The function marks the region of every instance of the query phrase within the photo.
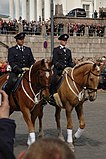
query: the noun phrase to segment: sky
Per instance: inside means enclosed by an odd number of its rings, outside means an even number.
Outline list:
[[[9,15],[9,0],[0,0],[0,14],[7,15]]]

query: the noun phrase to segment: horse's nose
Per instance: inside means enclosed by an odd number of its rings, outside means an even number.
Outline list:
[[[91,102],[95,100],[97,98],[94,96],[89,96],[89,99]]]
[[[43,90],[42,93],[42,97],[44,98],[48,97],[50,93],[49,92],[48,90]]]

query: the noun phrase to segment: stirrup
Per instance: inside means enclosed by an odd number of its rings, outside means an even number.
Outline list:
[[[54,98],[53,95],[50,95],[48,103],[51,105],[56,106],[56,103]]]
[[[42,101],[42,106],[46,106],[47,104],[47,102],[44,98]]]
[[[61,108],[63,108],[63,105],[61,101],[60,97],[58,93],[55,93],[53,96],[56,102],[56,106],[57,105]]]

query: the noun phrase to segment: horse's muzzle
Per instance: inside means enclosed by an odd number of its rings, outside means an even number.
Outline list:
[[[90,94],[88,98],[90,102],[91,100],[91,102],[95,100],[96,100],[97,96],[97,95],[96,91],[94,94]]]

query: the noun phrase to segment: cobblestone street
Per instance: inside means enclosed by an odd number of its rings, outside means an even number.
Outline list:
[[[86,127],[84,132],[80,139],[79,138],[75,144],[75,151],[76,159],[105,159],[106,157],[106,92],[100,92],[99,90],[98,95],[96,101],[92,102],[85,102],[84,105],[85,119],[86,123]],[[11,115],[11,118],[15,119],[17,124],[16,133],[15,150],[14,150],[16,157],[22,150],[26,150],[27,148],[26,144],[27,138],[27,128],[22,116],[21,112],[16,112]],[[45,136],[57,136],[56,126],[54,118],[54,112],[55,110],[53,106],[47,105],[44,109],[43,125]],[[63,132],[65,138],[66,140],[66,120],[64,110],[62,110],[61,117],[61,121]],[[73,132],[75,132],[76,131],[78,126],[78,122],[75,111],[73,111],[73,122],[74,128]],[[38,120],[36,120],[36,125],[35,123],[36,131],[36,137],[38,134]]]

